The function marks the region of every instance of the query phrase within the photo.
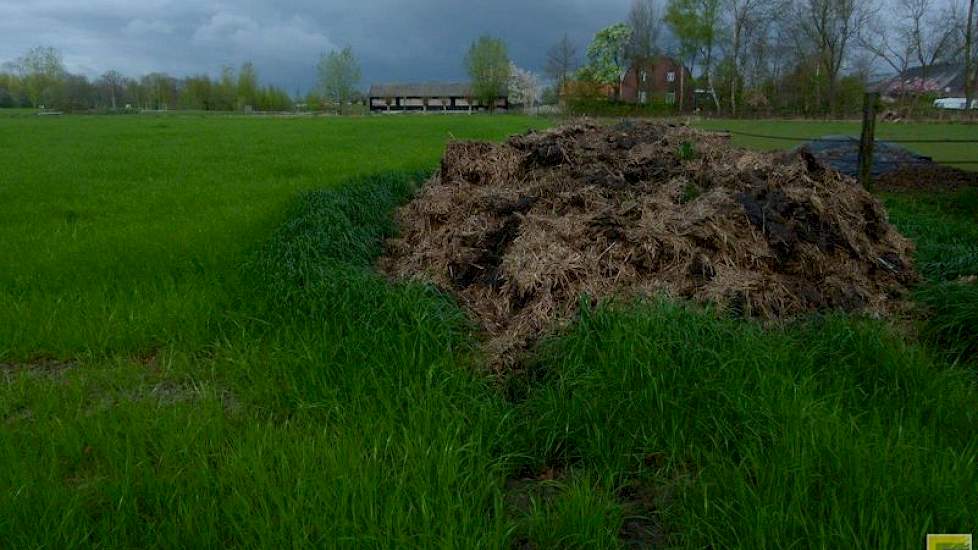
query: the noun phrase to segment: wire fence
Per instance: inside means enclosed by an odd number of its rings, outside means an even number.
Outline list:
[[[822,143],[836,143],[859,144],[861,138],[848,136],[842,137],[805,137],[764,134],[731,130],[723,130],[728,133],[735,136],[801,143],[817,142]],[[880,143],[895,144],[978,144],[978,139],[880,139],[874,140]],[[978,165],[978,153],[975,158],[958,160],[944,160],[934,161],[940,164],[957,165]],[[878,164],[897,164],[914,165],[919,163],[903,160],[874,160]]]

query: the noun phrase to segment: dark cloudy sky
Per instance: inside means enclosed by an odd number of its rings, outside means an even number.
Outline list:
[[[113,68],[133,77],[157,70],[179,76],[203,72],[217,74],[223,65],[254,61],[264,81],[304,91],[314,82],[315,65],[320,53],[337,47],[352,46],[361,60],[365,85],[377,81],[464,79],[462,59],[469,43],[483,32],[505,38],[515,63],[533,70],[543,70],[546,49],[567,32],[582,51],[596,29],[624,19],[631,0],[222,0],[0,0],[0,63],[12,60],[34,45],[50,45],[62,50],[68,70],[95,76]]]

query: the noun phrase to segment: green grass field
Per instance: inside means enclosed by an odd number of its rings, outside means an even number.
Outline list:
[[[348,119],[268,119],[239,117],[167,116],[159,117],[118,117],[0,118],[0,190],[0,242],[4,243],[0,274],[0,359],[59,358],[143,350],[185,339],[190,346],[205,345],[227,299],[226,282],[237,259],[272,230],[300,191],[327,187],[357,175],[430,169],[439,160],[443,144],[451,137],[497,139],[541,122],[518,118],[471,119],[466,117],[393,120],[376,118]]]
[[[503,380],[482,374],[471,324],[449,297],[425,286],[389,283],[372,270],[384,238],[396,231],[390,215],[435,166],[447,138],[497,139],[546,122],[520,117],[449,117],[270,119],[238,117],[69,117],[0,117],[0,393],[0,547],[488,547],[612,547],[641,542],[688,548],[920,548],[927,533],[978,531],[978,370],[978,290],[957,280],[978,273],[978,194],[885,196],[893,221],[918,243],[919,314],[897,323],[841,316],[819,317],[769,330],[682,303],[605,304],[541,345],[527,373]],[[964,130],[927,124],[912,131],[935,138]],[[812,127],[793,123],[776,129],[807,135]]]
[[[704,128],[737,131],[758,135],[779,136],[799,138],[817,138],[832,135],[846,135],[858,138],[861,133],[861,122],[785,121],[757,120],[708,120],[699,124]],[[971,124],[945,124],[936,122],[907,124],[899,123],[878,123],[876,139],[917,140],[978,140],[978,126]],[[908,143],[902,145],[916,152],[944,162],[971,160],[978,160],[978,144],[972,143],[922,143],[918,144]],[[773,150],[793,147],[799,143],[781,140],[739,136],[735,135],[732,142],[738,146],[764,150]],[[978,164],[961,164],[959,168],[969,170],[978,170]]]

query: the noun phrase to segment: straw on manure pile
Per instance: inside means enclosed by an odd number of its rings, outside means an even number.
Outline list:
[[[583,294],[594,299],[662,293],[715,305],[743,316],[774,319],[833,309],[883,316],[892,310],[915,278],[911,262],[912,244],[889,224],[883,206],[853,180],[821,166],[805,153],[778,155],[735,150],[720,138],[687,127],[654,123],[625,123],[615,127],[581,124],[515,137],[503,144],[459,142],[448,145],[440,170],[398,215],[402,236],[388,243],[388,254],[381,262],[382,269],[395,277],[421,279],[454,293],[488,333],[488,350],[497,368],[511,363],[535,338],[574,316]]]

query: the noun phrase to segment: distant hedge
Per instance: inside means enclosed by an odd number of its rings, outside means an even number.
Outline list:
[[[657,101],[646,104],[636,104],[600,99],[578,99],[567,101],[565,110],[568,114],[579,115],[614,117],[657,117],[674,115],[678,113],[678,105]]]

